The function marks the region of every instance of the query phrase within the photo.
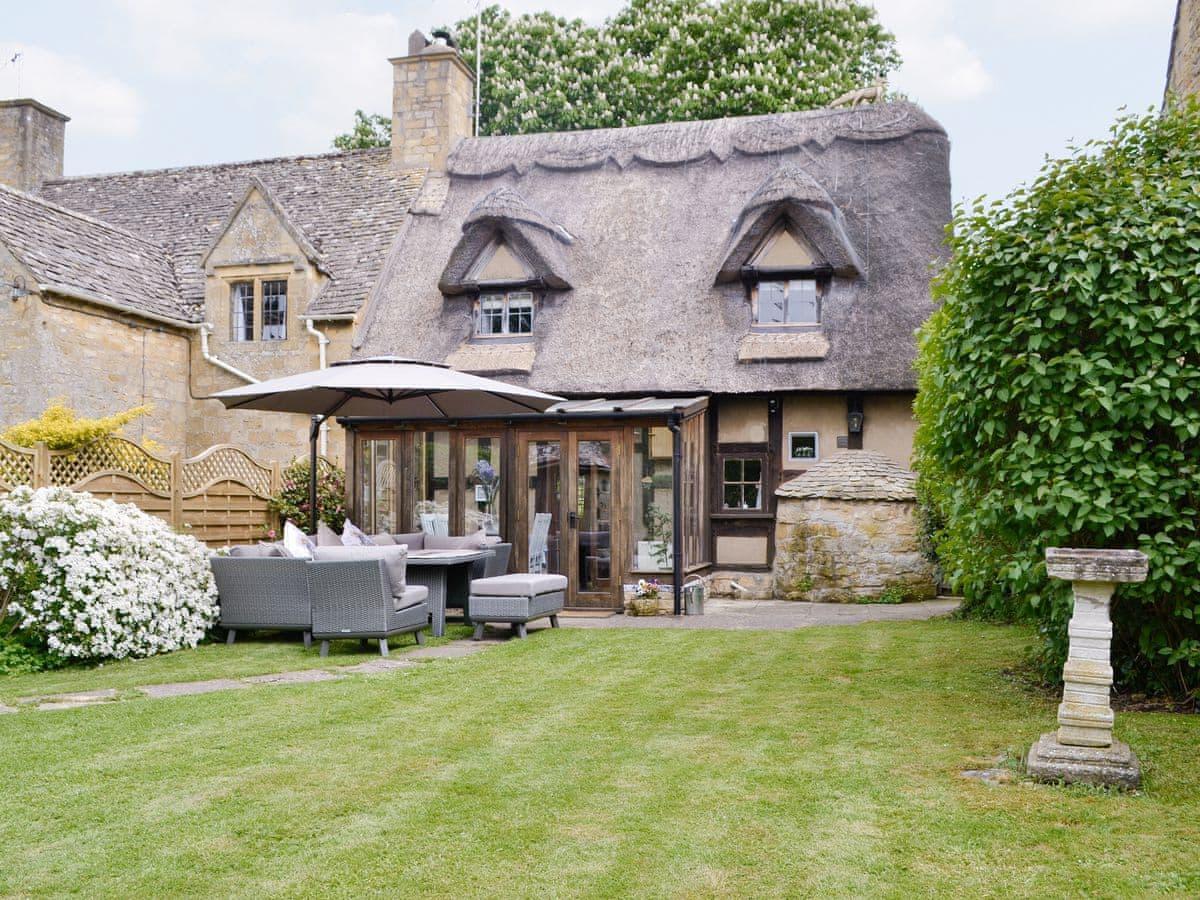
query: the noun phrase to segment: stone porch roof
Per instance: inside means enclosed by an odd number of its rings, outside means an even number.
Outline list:
[[[782,484],[776,491],[776,496],[790,498],[817,498],[849,500],[915,501],[916,474],[900,466],[882,453],[864,450],[843,450],[816,464],[802,474]]]

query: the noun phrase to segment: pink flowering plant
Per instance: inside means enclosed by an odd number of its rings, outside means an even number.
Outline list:
[[[0,627],[57,660],[94,660],[144,657],[198,645],[217,618],[217,596],[204,544],[189,536],[175,533],[164,521],[127,505],[58,487],[34,490],[22,486],[0,501]]]
[[[312,521],[309,505],[309,464],[307,459],[299,459],[282,471],[281,490],[270,501],[271,509],[278,514],[281,522],[291,520],[311,534],[316,532],[316,523]],[[341,531],[347,515],[345,496],[345,474],[342,469],[327,462],[320,462],[318,466],[318,502],[320,519],[337,532]]]

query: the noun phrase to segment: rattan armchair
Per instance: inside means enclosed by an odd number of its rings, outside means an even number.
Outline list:
[[[347,561],[317,561],[308,563],[308,586],[312,607],[312,636],[321,641],[320,656],[327,657],[330,639],[378,639],[381,656],[388,656],[388,638],[398,634],[413,633],[418,644],[424,643],[421,631],[429,625],[430,608],[426,601],[429,589],[409,584],[405,589],[399,603],[394,596],[385,562],[381,559]]]

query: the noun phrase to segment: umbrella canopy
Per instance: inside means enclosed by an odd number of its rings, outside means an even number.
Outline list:
[[[543,411],[563,399],[559,397],[454,370],[443,364],[388,357],[375,357],[334,363],[331,367],[256,383],[220,392],[215,395],[227,408],[307,414],[314,418],[310,433],[309,500],[309,532],[315,531],[319,516],[317,482],[317,439],[320,423],[331,416],[410,419],[453,418],[476,416],[500,416]]]
[[[498,416],[544,411],[563,398],[454,370],[445,365],[390,357],[374,357],[335,363],[328,368],[292,375],[227,390],[214,395],[228,408],[297,413],[320,416],[416,419]]]

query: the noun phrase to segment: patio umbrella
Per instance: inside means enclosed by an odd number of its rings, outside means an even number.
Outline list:
[[[484,416],[501,416],[544,411],[564,398],[457,371],[443,364],[390,357],[373,357],[333,363],[330,367],[233,388],[214,395],[228,408],[307,414],[313,417],[310,432],[310,475],[309,494],[311,523],[314,528],[317,521],[316,461],[319,426],[332,416],[407,419],[449,419]]]

